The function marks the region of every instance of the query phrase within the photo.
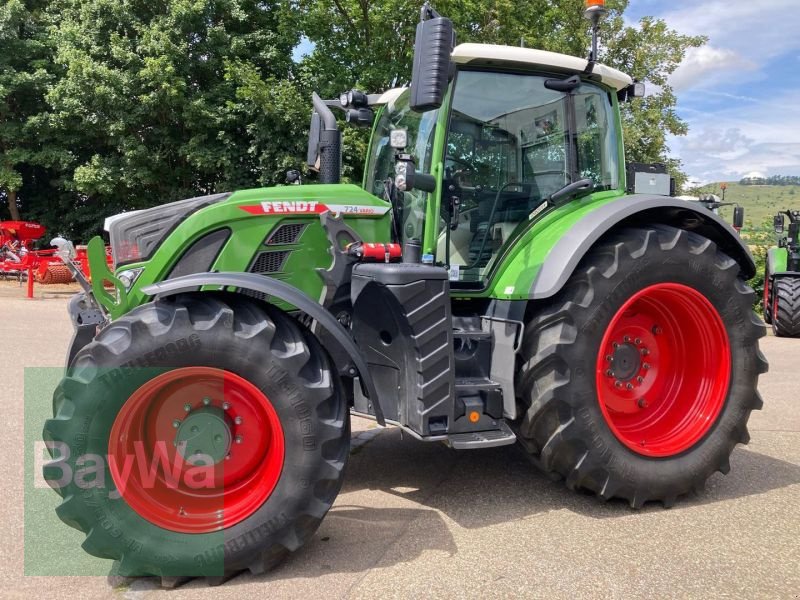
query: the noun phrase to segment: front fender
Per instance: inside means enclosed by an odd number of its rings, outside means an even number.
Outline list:
[[[767,256],[767,267],[768,271],[771,276],[788,271],[788,260],[789,254],[786,248],[773,247],[769,249]]]
[[[243,289],[273,297],[299,309],[311,317],[328,332],[344,352],[350,357],[358,372],[365,393],[373,403],[377,422],[385,426],[385,420],[376,388],[365,360],[360,350],[346,329],[324,307],[296,288],[282,281],[253,274],[241,273],[199,273],[165,281],[147,286],[141,291],[150,296],[170,296],[194,291],[205,286],[219,286],[220,291],[230,287],[236,290]]]
[[[492,296],[499,299],[519,299],[538,300],[551,298],[561,290],[587,252],[603,238],[615,230],[625,227],[642,227],[658,224],[671,226],[700,234],[712,240],[725,252],[739,263],[743,276],[748,280],[756,274],[756,267],[752,255],[735,230],[719,216],[701,206],[694,206],[691,202],[660,196],[630,195],[581,209],[581,216],[565,229],[563,224],[557,220],[544,230],[523,238],[519,249],[511,259],[494,287],[495,292]],[[541,256],[544,251],[546,255],[539,265],[525,265],[526,257]],[[542,243],[549,244],[549,250],[542,250]],[[552,234],[546,230],[553,228]]]

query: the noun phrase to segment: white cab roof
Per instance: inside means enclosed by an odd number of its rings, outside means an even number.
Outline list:
[[[453,50],[452,59],[458,64],[494,64],[521,65],[543,67],[558,71],[572,74],[584,72],[588,64],[587,59],[545,51],[525,48],[496,45],[465,43],[458,46]],[[603,83],[619,91],[631,85],[633,81],[631,77],[620,71],[600,64],[596,64],[592,73],[600,77]]]

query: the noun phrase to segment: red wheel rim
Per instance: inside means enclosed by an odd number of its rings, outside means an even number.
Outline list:
[[[699,442],[715,423],[723,407],[728,393],[731,370],[731,355],[728,335],[719,313],[702,294],[684,285],[665,283],[643,289],[628,300],[612,319],[601,344],[597,360],[596,380],[600,407],[607,423],[618,440],[635,452],[649,457],[668,457],[684,452]]]
[[[284,458],[284,435],[277,413],[264,393],[242,377],[227,371],[206,367],[188,367],[170,371],[154,378],[137,389],[125,403],[114,421],[109,438],[109,469],[117,490],[133,510],[149,522],[165,529],[182,533],[206,533],[227,528],[247,518],[267,500],[280,479]]]

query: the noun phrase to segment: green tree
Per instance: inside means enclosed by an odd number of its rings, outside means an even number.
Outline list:
[[[416,4],[401,0],[296,0],[298,9],[304,14],[304,34],[316,45],[313,53],[304,60],[303,71],[312,86],[330,96],[355,85],[372,92],[407,83],[411,70],[414,33],[419,17]],[[601,61],[653,86],[650,95],[623,107],[626,152],[629,160],[667,163],[682,184],[685,180],[678,161],[668,157],[667,136],[686,134],[687,126],[676,113],[676,97],[668,82],[669,77],[680,64],[689,48],[703,45],[705,38],[684,36],[668,28],[664,21],[647,18],[634,27],[626,25],[622,17],[629,0],[608,0],[610,12],[602,31]],[[454,21],[459,41],[518,45],[585,57],[589,43],[589,24],[583,17],[584,0],[438,0],[435,7]]]
[[[0,91],[0,195],[4,200],[12,219],[19,220],[18,194],[25,183],[24,173],[31,170],[31,165],[42,159],[42,145],[29,126],[30,119],[45,109],[44,94],[51,77],[47,70],[50,55],[42,14],[44,3],[33,0],[4,0],[0,6]]]
[[[72,192],[73,210],[64,216],[73,220],[66,227],[82,239],[98,228],[103,216],[122,210],[142,208],[189,196],[277,183],[285,166],[295,164],[303,144],[298,123],[305,129],[308,118],[293,81],[292,51],[300,36],[284,3],[249,0],[57,0],[51,4],[52,25],[49,32],[55,48],[55,60],[64,70],[47,95],[51,113],[37,122],[62,152],[54,161],[64,173],[63,187]]]

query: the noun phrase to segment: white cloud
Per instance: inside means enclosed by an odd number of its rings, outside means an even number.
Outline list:
[[[689,49],[683,62],[672,76],[670,82],[674,89],[678,92],[700,86],[707,86],[717,81],[725,75],[725,71],[736,70],[752,71],[757,69],[758,65],[754,62],[745,58],[734,50],[706,45],[701,47]]]
[[[702,48],[689,50],[684,62],[675,73],[671,81],[676,90],[682,91],[694,88],[711,88],[732,79],[741,82],[745,80],[757,80],[761,75],[759,68],[775,57],[800,49],[800,38],[797,34],[799,20],[796,0],[705,0],[667,4],[657,4],[640,0],[632,3],[637,14],[652,13],[666,21],[669,27],[685,34],[708,36],[709,44]]]

